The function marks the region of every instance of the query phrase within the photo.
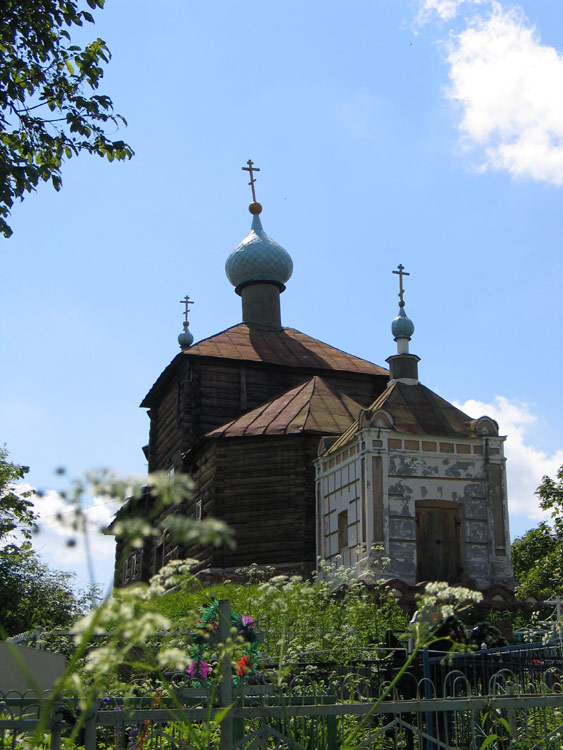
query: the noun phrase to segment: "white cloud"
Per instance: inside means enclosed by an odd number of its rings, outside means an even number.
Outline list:
[[[531,412],[528,404],[510,400],[498,395],[491,404],[473,400],[455,404],[458,408],[474,417],[485,415],[492,417],[498,422],[501,435],[506,435],[505,452],[507,460],[507,475],[509,508],[510,514],[519,514],[527,518],[531,527],[537,524],[539,520],[550,518],[549,514],[542,511],[539,506],[538,500],[534,494],[544,475],[548,475],[555,479],[559,466],[563,464],[563,448],[550,455],[528,443],[526,433],[528,427],[537,421],[537,417]]]
[[[85,533],[72,527],[76,516],[70,505],[54,490],[49,490],[34,499],[34,508],[39,517],[38,525],[39,533],[34,537],[33,546],[47,563],[53,567],[63,569],[73,569],[77,566],[86,562]],[[103,535],[101,530],[109,525],[120,504],[98,496],[88,496],[87,503],[83,509],[83,518],[85,519],[88,543],[88,553],[93,563],[113,561],[114,551],[114,537]],[[25,490],[34,488],[21,482],[18,489]],[[76,542],[75,546],[68,546],[67,542],[72,539]]]
[[[465,146],[479,148],[480,169],[506,170],[515,177],[524,177],[563,186],[563,58],[555,48],[540,44],[538,33],[523,14],[513,9],[504,10],[498,2],[493,2],[491,11],[487,18],[473,17],[462,32],[452,37],[449,47],[450,85],[447,96],[460,105],[462,114],[460,128]],[[448,13],[447,2],[441,10]],[[452,1],[452,8],[460,4]]]
[[[420,5],[416,20],[419,25],[429,22],[435,13],[442,21],[449,21],[456,17],[462,5],[467,4],[475,5],[483,3],[483,0],[420,0]]]

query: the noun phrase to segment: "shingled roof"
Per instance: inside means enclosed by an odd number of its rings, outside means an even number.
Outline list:
[[[292,328],[284,328],[277,330],[241,323],[196,344],[186,351],[186,355],[195,355],[226,358],[237,360],[254,361],[292,367],[311,367],[365,373],[372,375],[388,375],[387,370],[372,363],[351,355]]]
[[[241,323],[199,342],[177,355],[161,374],[141,403],[141,407],[150,407],[153,398],[180,364],[184,357],[201,356],[251,362],[259,362],[279,366],[333,370],[388,377],[388,371],[384,368],[360,358],[342,351],[292,328],[271,329],[256,325]]]
[[[383,409],[393,417],[393,431],[411,434],[465,438],[475,436],[472,418],[439,396],[422,384],[409,385],[396,381],[379,396],[367,411],[368,415],[374,414],[378,409]],[[358,431],[358,419],[353,423],[329,449],[327,453],[333,452],[349,442]]]
[[[233,437],[267,435],[282,435],[293,434],[307,431],[333,435],[342,433],[359,414],[362,407],[356,401],[334,388],[316,375],[311,379],[274,399],[230,422],[208,433],[205,437]]]

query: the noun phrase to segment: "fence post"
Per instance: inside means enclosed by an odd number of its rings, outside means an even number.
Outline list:
[[[230,635],[231,624],[230,607],[230,600],[223,599],[219,601],[218,613],[219,617],[218,632],[218,645],[223,647],[219,665],[219,676],[220,682],[219,686],[220,710],[231,706],[233,702],[232,691],[232,685],[231,662],[230,654],[226,653],[224,647],[226,642]],[[233,746],[233,720],[229,712],[220,723],[220,750],[232,750]]]
[[[337,728],[337,721],[335,715],[328,714],[326,717],[327,745],[327,750],[337,750],[338,741]],[[327,692],[329,697],[326,702],[332,704],[336,704],[336,691],[333,685],[331,684]]]
[[[84,724],[84,750],[96,750],[97,744],[97,699],[86,717]]]
[[[428,699],[432,698],[430,683],[431,679],[430,656],[427,649],[425,647],[422,651],[423,663],[424,689],[424,698]],[[429,737],[434,737],[434,716],[432,712],[428,711],[425,713],[426,723],[426,731]],[[432,740],[427,740],[427,750],[435,750],[436,746]]]
[[[62,703],[57,703],[52,707],[52,711],[50,725],[51,733],[50,746],[50,750],[60,750],[61,746],[62,724],[63,720],[62,715]]]
[[[518,737],[518,729],[516,717],[516,710],[509,708],[507,711],[507,721],[509,726],[510,736],[510,740],[515,741]],[[511,681],[508,685],[507,693],[510,695],[516,695],[517,691],[516,686]]]

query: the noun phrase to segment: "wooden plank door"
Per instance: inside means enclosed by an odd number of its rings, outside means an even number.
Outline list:
[[[450,583],[460,583],[462,575],[462,570],[460,548],[460,521],[458,505],[437,501],[433,503],[425,501],[416,504],[417,534],[417,581],[446,581]]]

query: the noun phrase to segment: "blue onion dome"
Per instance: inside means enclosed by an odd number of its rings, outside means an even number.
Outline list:
[[[228,257],[225,266],[226,274],[231,284],[237,288],[248,283],[264,281],[276,284],[283,290],[287,281],[291,277],[293,269],[292,259],[285,249],[273,240],[264,232],[258,212],[250,211],[254,214],[250,232]],[[259,204],[251,204],[255,206],[259,207]]]
[[[194,341],[194,337],[190,331],[187,324],[185,322],[184,327],[182,332],[178,336],[178,342],[182,350],[188,349]]]
[[[415,328],[413,323],[407,316],[403,307],[401,306],[397,317],[393,320],[391,329],[394,339],[410,339],[414,332]]]

